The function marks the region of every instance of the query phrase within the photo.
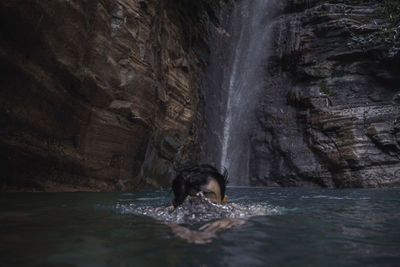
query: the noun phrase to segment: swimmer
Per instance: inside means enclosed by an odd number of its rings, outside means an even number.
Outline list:
[[[222,204],[226,203],[228,198],[226,194],[226,185],[228,181],[227,173],[225,170],[224,174],[219,173],[217,169],[209,165],[196,165],[180,170],[172,183],[172,190],[175,196],[172,202],[173,210],[183,203],[187,196],[195,196],[201,192],[208,199],[215,203]],[[197,230],[193,230],[177,224],[169,224],[174,234],[179,237],[191,243],[203,244],[211,242],[211,239],[216,236],[217,233],[243,224],[246,220],[240,219],[225,218],[212,222],[208,223],[202,226]]]

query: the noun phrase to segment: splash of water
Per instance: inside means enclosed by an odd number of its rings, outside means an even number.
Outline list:
[[[225,204],[217,204],[212,202],[200,192],[195,196],[188,196],[185,200],[182,205],[173,210],[171,207],[162,207],[140,206],[136,204],[122,204],[118,203],[115,208],[118,213],[122,214],[143,215],[152,217],[164,223],[192,224],[211,221],[213,220],[225,218],[240,219],[246,219],[254,216],[277,215],[282,212],[279,208],[270,206],[266,204],[248,205],[241,205],[233,203]]]

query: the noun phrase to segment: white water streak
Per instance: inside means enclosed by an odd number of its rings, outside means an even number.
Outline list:
[[[227,168],[232,180],[235,185],[247,185],[249,180],[250,150],[249,143],[251,132],[251,128],[255,120],[255,107],[258,103],[258,99],[264,83],[266,74],[264,67],[266,63],[270,40],[270,10],[274,5],[272,0],[253,0],[251,1],[237,1],[235,5],[230,27],[232,32],[231,45],[230,51],[232,65],[227,67],[230,73],[223,78],[227,80],[227,97],[222,136],[221,154],[220,165],[221,169]],[[221,49],[227,49],[225,46]]]
[[[222,149],[221,164],[220,163],[221,169],[229,169],[229,161],[227,157],[229,141],[231,136],[230,131],[231,133],[232,117],[232,103],[234,96],[235,92],[234,87],[235,89],[235,84],[237,72],[238,65],[240,61],[240,51],[241,45],[237,45],[235,51],[234,61],[229,81],[228,98],[226,108],[226,112],[224,124],[223,135]],[[242,44],[244,28],[242,26],[238,44]]]

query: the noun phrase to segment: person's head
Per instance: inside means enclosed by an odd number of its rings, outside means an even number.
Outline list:
[[[197,165],[185,168],[179,171],[177,175],[174,179],[172,183],[172,189],[174,193],[175,197],[173,200],[174,207],[176,207],[183,203],[183,202],[188,195],[194,196],[199,192],[203,192],[204,196],[208,198],[212,201],[218,203],[226,203],[227,197],[225,194],[227,181],[228,179],[226,170],[223,176],[218,170],[212,166],[204,164],[205,165]]]

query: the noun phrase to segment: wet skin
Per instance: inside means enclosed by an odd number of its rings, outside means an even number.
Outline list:
[[[244,224],[245,220],[226,218],[211,222],[207,223],[199,228],[198,230],[192,230],[186,227],[176,224],[169,224],[172,231],[176,236],[185,240],[190,243],[203,244],[210,243],[213,237],[215,237],[217,233],[231,228],[237,226]],[[212,202],[220,204],[225,204],[228,198],[226,195],[222,198],[221,195],[221,190],[219,185],[217,181],[213,178],[209,176],[208,183],[200,187],[201,192],[203,192],[204,196],[212,201]],[[199,192],[193,192],[194,194]]]
[[[225,204],[228,198],[226,194],[222,199],[221,195],[221,192],[220,187],[218,183],[215,179],[210,177],[207,184],[201,186],[200,188],[204,195],[206,197],[211,200],[211,201],[220,204]]]

